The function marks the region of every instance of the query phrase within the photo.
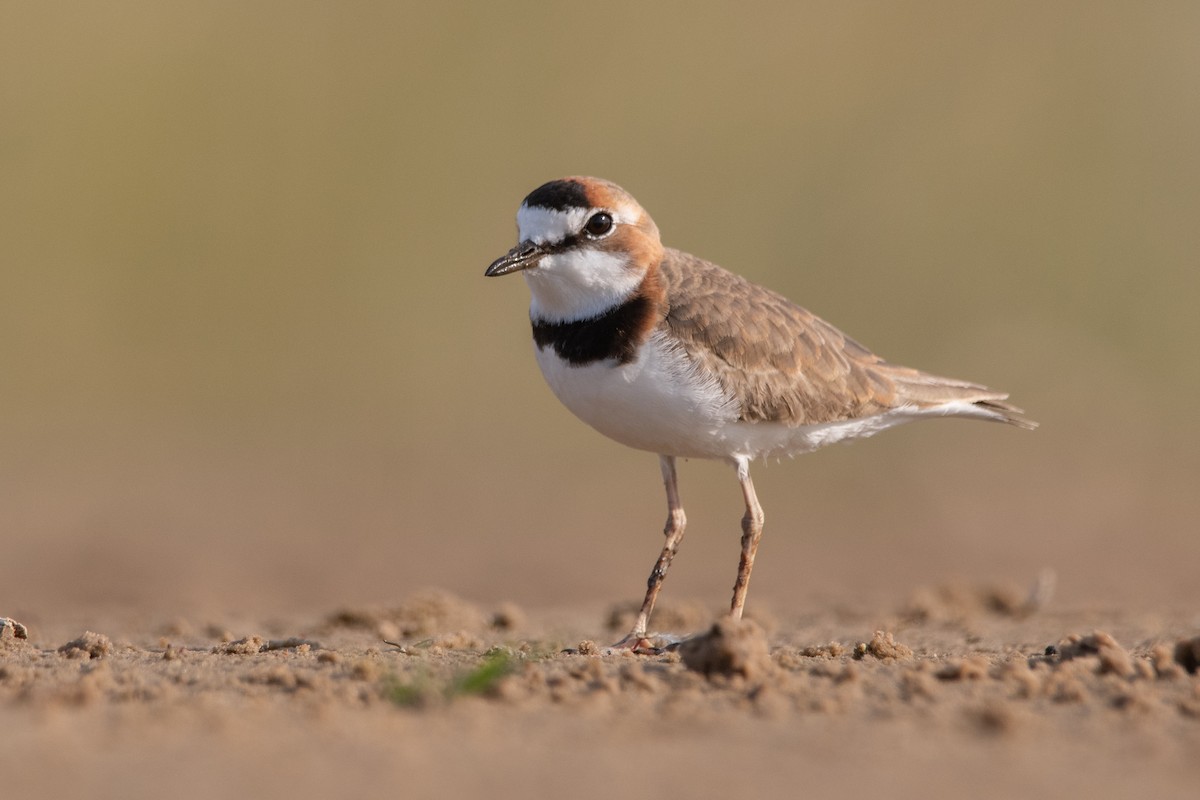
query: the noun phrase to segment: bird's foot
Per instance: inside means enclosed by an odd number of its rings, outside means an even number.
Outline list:
[[[674,634],[651,634],[632,632],[618,642],[602,650],[602,654],[609,655],[625,652],[630,652],[641,655],[659,655],[676,650],[687,637]]]

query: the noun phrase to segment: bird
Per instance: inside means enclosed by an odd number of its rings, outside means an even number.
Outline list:
[[[968,381],[944,377],[888,362],[822,319],[779,294],[697,256],[664,246],[655,222],[630,193],[608,180],[576,175],[550,181],[529,192],[517,210],[518,243],[484,270],[489,278],[521,272],[531,293],[529,313],[536,361],[551,390],[574,415],[605,436],[629,447],[658,454],[668,507],[664,544],[648,578],[646,593],[631,630],[610,649],[649,653],[661,651],[647,630],[656,599],[685,532],[686,519],[678,488],[676,460],[692,458],[720,460],[734,466],[744,500],[740,556],[728,617],[740,621],[765,517],[750,476],[750,463],[807,453],[834,443],[867,437],[902,423],[932,417],[967,417],[1033,429],[1038,425],[1007,401],[1008,394]]]

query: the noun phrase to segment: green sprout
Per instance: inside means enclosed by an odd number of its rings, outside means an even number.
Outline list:
[[[461,696],[482,696],[493,692],[501,679],[515,670],[517,659],[507,649],[495,648],[483,654],[481,663],[472,668],[460,671],[440,687],[435,684],[428,671],[422,670],[411,679],[406,681],[393,674],[384,678],[382,686],[383,696],[396,705],[403,707],[417,707],[425,705],[438,696],[448,701]]]

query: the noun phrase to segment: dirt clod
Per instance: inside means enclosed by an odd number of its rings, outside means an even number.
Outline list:
[[[113,649],[112,642],[107,636],[89,631],[85,631],[81,636],[59,647],[58,652],[63,654],[70,658],[80,658],[97,659],[109,655]]]
[[[913,658],[913,650],[905,645],[896,642],[891,632],[876,631],[870,641],[856,645],[852,654],[857,661],[868,655],[881,660],[905,660]]]
[[[268,644],[261,636],[254,635],[215,646],[211,651],[216,654],[227,655],[252,655],[262,652]]]
[[[717,675],[730,676],[738,675],[752,681],[761,678],[773,670],[766,636],[761,627],[753,621],[722,618],[713,624],[708,632],[685,641],[680,648],[680,654],[686,667],[707,676]]]
[[[1107,632],[1097,630],[1088,635],[1072,634],[1060,641],[1051,654],[1051,649],[1047,647],[1047,658],[1058,663],[1082,659],[1090,659],[1094,657],[1097,672],[1101,674],[1113,674],[1126,678],[1134,676],[1137,672],[1127,651]]]
[[[601,649],[593,640],[583,640],[578,643],[576,650],[577,654],[582,655],[594,656],[601,654]]]
[[[834,641],[824,645],[804,647],[799,653],[807,658],[813,658],[836,659],[846,654],[846,647]]]
[[[0,617],[0,639],[28,639],[28,631],[26,626],[19,622],[10,618],[4,617]]]

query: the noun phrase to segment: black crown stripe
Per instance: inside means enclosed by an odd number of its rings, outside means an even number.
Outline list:
[[[556,180],[544,184],[533,191],[524,200],[525,206],[535,206],[558,211],[565,211],[572,208],[589,208],[585,187],[579,182],[568,180]]]

